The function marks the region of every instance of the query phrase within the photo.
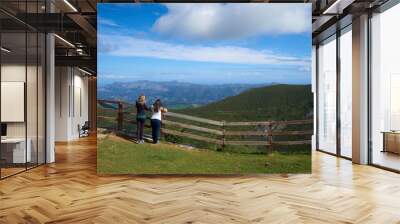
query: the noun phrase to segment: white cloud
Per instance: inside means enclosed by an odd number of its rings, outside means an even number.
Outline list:
[[[311,10],[309,4],[271,4],[257,3],[235,4],[224,4],[206,3],[204,4],[165,4],[169,11],[157,20],[153,26],[153,31],[163,34],[172,36],[195,39],[206,39],[204,40],[215,39],[219,40],[226,39],[235,39],[263,35],[296,34],[307,32],[311,32]]]
[[[280,65],[296,65],[303,66],[309,64],[310,59],[279,55],[269,51],[252,49],[243,47],[231,46],[211,46],[193,45],[193,46],[163,42],[121,35],[100,35],[100,51],[105,54],[117,56],[146,57],[164,59],[204,62],[232,63],[233,64],[257,64]]]
[[[102,77],[104,79],[120,80],[124,80],[130,77],[128,76],[120,75],[106,74],[102,74],[101,78]]]
[[[98,19],[98,23],[102,25],[117,27],[119,27],[119,26],[115,21],[108,19],[99,17]]]

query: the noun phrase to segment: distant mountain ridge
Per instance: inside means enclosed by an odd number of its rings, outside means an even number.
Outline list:
[[[296,85],[279,84],[275,85],[253,88],[234,96],[228,97],[220,101],[211,103],[201,107],[176,110],[176,112],[217,120],[234,121],[250,121],[281,120],[291,120],[312,119],[313,115],[313,96],[311,90],[311,85]]]
[[[237,95],[248,89],[272,85],[272,83],[268,84],[225,84],[211,85],[197,84],[174,81],[165,82],[143,81],[135,81],[133,82],[117,82],[105,85],[99,87],[98,92],[98,98],[103,99],[122,100],[128,102],[135,102],[137,98],[140,94],[144,94],[147,96],[148,102],[153,102],[156,98],[160,98],[167,106],[177,108],[183,108],[207,104],[221,100],[228,97]]]

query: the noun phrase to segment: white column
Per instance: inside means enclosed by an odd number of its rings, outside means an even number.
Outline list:
[[[55,130],[55,43],[53,34],[47,34],[46,41],[47,48],[46,57],[47,64],[46,79],[47,90],[46,93],[47,100],[46,113],[47,117],[46,118],[46,141],[47,145],[46,152],[46,163],[51,163],[55,161],[55,146],[54,142]]]
[[[368,164],[368,15],[365,14],[353,19],[352,30],[353,34],[352,35],[352,71],[353,75],[352,84],[352,93],[353,97],[352,104],[352,159],[354,163],[361,164]]]
[[[55,143],[54,139],[55,133],[55,43],[54,34],[50,33],[46,35],[46,163],[51,163],[55,162]],[[54,12],[54,6],[52,1],[46,1],[46,12]]]

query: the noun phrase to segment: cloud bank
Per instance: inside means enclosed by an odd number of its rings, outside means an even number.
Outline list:
[[[224,40],[237,39],[262,35],[300,34],[310,32],[311,28],[311,10],[309,4],[262,4],[258,3],[234,4],[220,4],[165,4],[168,10],[167,14],[160,17],[153,26],[152,30],[160,34],[177,37],[193,39],[216,40]]]
[[[188,45],[176,44],[133,37],[122,35],[100,35],[99,41],[101,53],[114,56],[137,57],[143,57],[165,59],[186,61],[205,62],[230,63],[235,64],[253,64],[276,65],[289,65],[308,66],[310,62],[310,58],[302,58],[279,55],[269,51],[251,49],[249,48],[234,46],[214,46]]]

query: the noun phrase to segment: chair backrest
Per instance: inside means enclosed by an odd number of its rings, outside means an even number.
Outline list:
[[[83,124],[82,128],[90,128],[90,124],[89,121],[85,121],[84,126]]]

